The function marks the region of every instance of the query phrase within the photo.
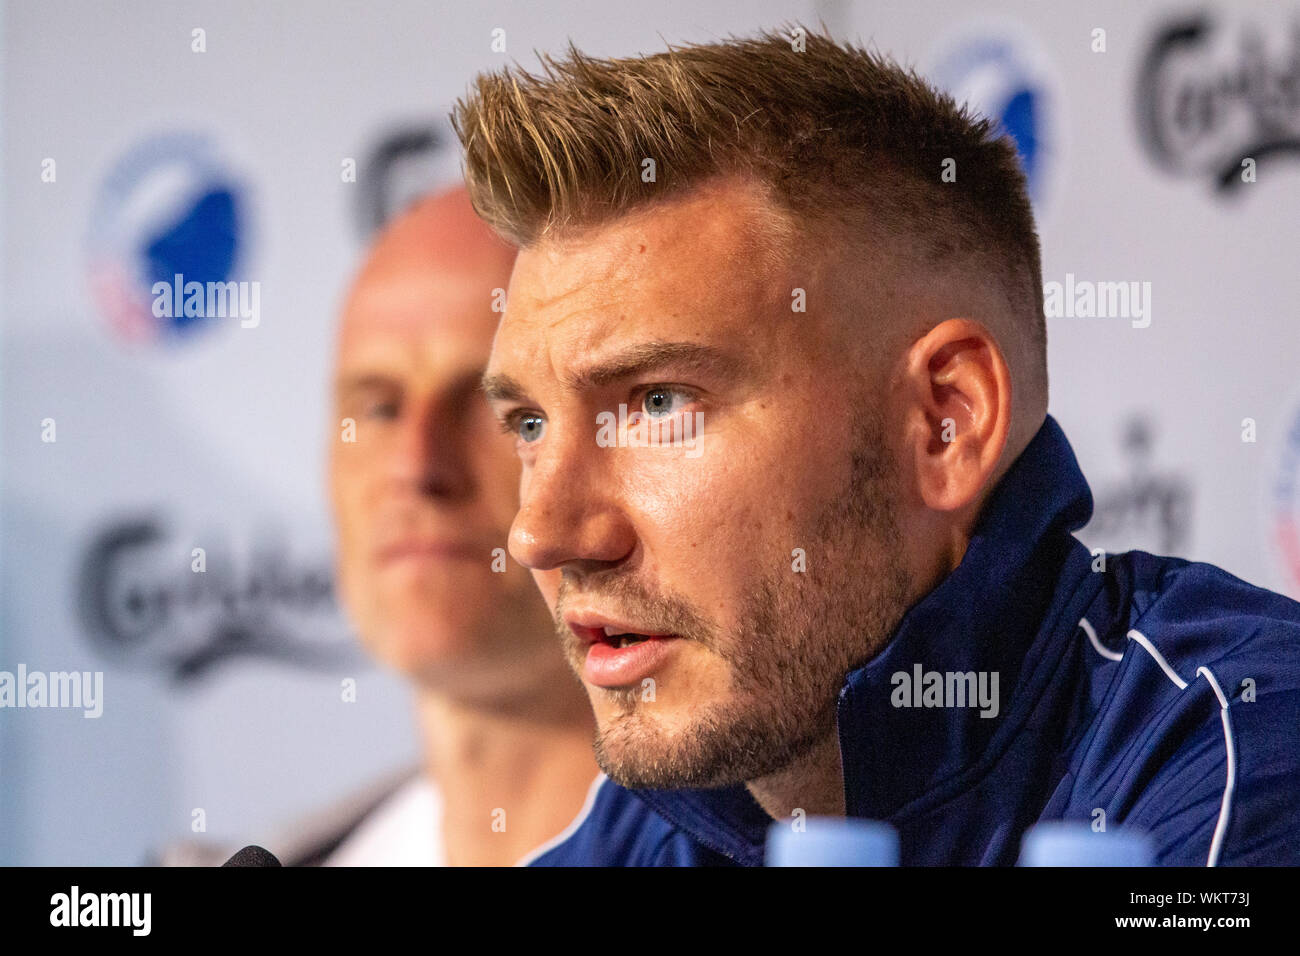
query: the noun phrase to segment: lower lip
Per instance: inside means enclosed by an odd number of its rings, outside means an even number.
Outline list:
[[[597,642],[588,648],[582,675],[589,684],[604,688],[615,688],[635,684],[657,670],[672,653],[680,638],[669,636],[649,638],[638,643],[621,648],[604,642]]]

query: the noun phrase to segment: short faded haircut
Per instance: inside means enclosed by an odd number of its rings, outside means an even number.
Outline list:
[[[718,176],[748,175],[800,223],[838,223],[887,250],[903,249],[915,271],[960,269],[980,281],[997,283],[1018,333],[1028,336],[1040,386],[1046,391],[1046,339],[1039,244],[1025,178],[1013,142],[994,125],[886,57],[792,24],[781,31],[677,47],[650,56],[604,59],[585,56],[570,43],[566,59],[541,55],[542,75],[530,74],[517,65],[479,76],[453,111],[452,122],[464,148],[466,180],[475,209],[502,237],[523,248],[572,229],[598,225],[688,191]],[[655,160],[656,182],[641,179],[645,159]],[[951,183],[940,178],[947,168],[956,175]],[[803,40],[803,51],[796,50],[796,30]]]

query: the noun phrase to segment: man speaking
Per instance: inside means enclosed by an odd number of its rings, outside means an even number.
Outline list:
[[[1148,833],[1160,864],[1300,863],[1300,605],[1205,565],[1140,553],[1094,556],[1070,534],[1091,516],[1091,493],[1048,404],[1045,325],[1036,227],[1012,143],[910,73],[878,56],[799,30],[610,61],[571,52],[536,77],[516,68],[481,76],[454,114],[476,211],[519,250],[484,386],[522,461],[520,509],[510,532],[510,553],[531,568],[596,713],[598,763],[625,789],[605,788],[583,826],[539,863],[761,863],[768,825],[816,814],[883,819],[898,831],[903,864],[1012,864],[1026,829],[1041,820],[1097,821]],[[642,800],[663,817],[637,817]]]

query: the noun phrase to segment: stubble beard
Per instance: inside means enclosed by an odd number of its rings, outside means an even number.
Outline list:
[[[597,729],[594,746],[598,765],[622,787],[656,789],[721,787],[757,779],[784,769],[836,731],[836,701],[846,675],[881,651],[905,611],[908,585],[895,509],[894,465],[883,442],[881,421],[873,417],[864,428],[860,444],[851,456],[850,479],[812,524],[806,545],[807,571],[795,572],[788,563],[759,578],[745,599],[736,633],[720,641],[715,624],[690,604],[674,596],[645,594],[625,581],[614,589],[639,598],[636,604],[666,614],[675,626],[665,632],[696,640],[728,662],[731,682],[726,699],[696,707],[675,702],[677,713],[689,713],[689,723],[669,732],[654,714],[659,703],[635,688],[620,692],[602,691],[619,712]],[[672,688],[657,688],[655,696],[665,701]],[[570,661],[582,668],[571,650]]]

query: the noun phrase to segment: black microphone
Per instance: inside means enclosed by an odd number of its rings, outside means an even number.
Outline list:
[[[239,850],[226,862],[221,866],[226,867],[278,867],[282,866],[279,860],[267,850],[257,845],[249,845]]]

